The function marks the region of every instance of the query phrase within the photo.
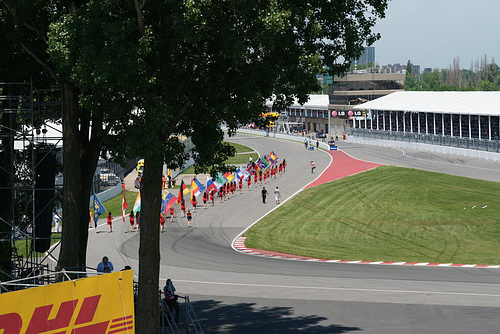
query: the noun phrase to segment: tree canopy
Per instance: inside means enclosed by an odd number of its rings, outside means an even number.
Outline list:
[[[434,69],[431,71],[424,71],[421,75],[417,75],[408,71],[408,65],[404,86],[405,90],[432,91],[500,91],[500,68],[492,58],[490,63],[485,55],[484,57],[471,64],[469,69],[462,69],[458,57],[453,59],[453,64],[445,69]],[[411,64],[409,60],[407,64]]]
[[[192,154],[199,168],[218,168],[233,151],[223,143],[222,124],[226,124],[232,134],[240,123],[258,120],[267,98],[275,98],[275,105],[285,106],[295,97],[305,103],[308,92],[319,88],[315,75],[327,66],[331,75],[344,73],[350,66],[346,60],[358,58],[365,44],[370,45],[381,36],[371,31],[377,19],[384,17],[387,0],[240,1],[208,0],[204,1],[184,0],[144,1],[104,0],[74,1],[43,0],[34,6],[27,0],[1,0],[3,32],[8,39],[41,66],[62,89],[65,106],[63,121],[64,151],[64,208],[65,222],[59,265],[64,268],[85,265],[88,216],[86,209],[93,170],[103,147],[113,156],[145,157],[145,165],[141,193],[142,198],[139,285],[138,327],[144,332],[156,332],[159,259],[158,217],[160,208],[161,174],[162,166],[177,167],[187,158],[180,137],[190,137],[194,145]]]

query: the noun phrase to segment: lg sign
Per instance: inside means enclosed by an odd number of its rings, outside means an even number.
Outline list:
[[[333,110],[331,113],[332,117],[344,118],[353,117],[364,117],[365,115],[364,111],[358,110],[351,110],[347,111],[343,110],[336,111],[338,110]]]

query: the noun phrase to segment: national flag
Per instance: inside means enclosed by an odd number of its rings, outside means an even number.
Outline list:
[[[97,224],[98,218],[101,214],[105,212],[106,210],[94,191],[93,196],[93,212],[94,222],[95,228],[97,228]]]
[[[279,161],[279,158],[272,150],[270,154],[269,154],[272,158],[274,160],[277,162]]]
[[[134,215],[137,215],[137,211],[138,213],[141,209],[141,199],[140,192],[139,192],[135,202],[134,205],[133,209]]]
[[[167,213],[171,206],[172,205],[175,203],[176,203],[177,199],[174,195],[167,190],[163,190],[162,193],[162,201],[161,212]]]
[[[122,218],[124,223],[125,221],[125,212],[128,207],[128,203],[126,201],[125,196],[125,192],[123,192],[122,205]]]
[[[236,178],[239,180],[243,178],[243,175],[239,167],[237,169],[236,167],[235,175],[236,173]]]
[[[191,192],[192,196],[198,197],[205,189],[205,188],[196,178],[192,179],[191,186]]]
[[[265,162],[269,165],[273,164],[271,160],[270,160],[268,156],[264,156],[264,158]]]
[[[256,165],[259,169],[260,170],[264,171],[267,167],[268,165],[265,161],[260,158],[259,158],[256,163]]]
[[[276,164],[276,160],[270,155],[267,157],[268,161],[270,161],[272,165],[275,165]]]
[[[208,193],[209,191],[209,194],[212,190],[216,190],[217,188],[217,187],[211,177],[207,176],[206,189]]]
[[[216,177],[213,181],[214,184],[217,190],[221,188],[223,185],[223,181],[218,177]]]
[[[222,184],[223,185],[227,183],[228,182],[227,178],[225,178],[223,174],[219,172],[216,178],[218,182]]]
[[[177,204],[179,204],[181,203],[184,196],[189,193],[189,190],[185,184],[183,180],[182,181],[180,187],[179,194],[177,198]]]
[[[224,177],[228,180],[225,182],[230,182],[234,179],[234,175],[232,173],[228,172],[224,174]]]
[[[243,169],[240,171],[243,176],[243,182],[247,180],[247,178],[251,176],[251,175],[247,170]]]
[[[251,165],[246,169],[246,173],[247,172],[251,175],[255,174],[256,172],[255,167],[252,165]]]

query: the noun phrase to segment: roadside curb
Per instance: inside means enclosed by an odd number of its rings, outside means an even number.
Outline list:
[[[487,265],[465,264],[439,263],[433,263],[401,262],[379,261],[360,261],[338,260],[332,260],[315,258],[271,251],[248,248],[245,245],[246,237],[239,237],[234,243],[234,249],[241,253],[262,257],[289,260],[313,262],[332,263],[364,264],[378,265],[417,266],[440,267],[476,268],[487,269],[500,269],[500,265]]]

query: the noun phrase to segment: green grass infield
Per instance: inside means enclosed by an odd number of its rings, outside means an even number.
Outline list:
[[[224,163],[227,165],[245,165],[249,162],[249,158],[252,157],[252,160],[255,161],[258,159],[258,154],[251,148],[247,146],[230,142],[228,143],[235,148],[236,155],[227,159]],[[182,174],[195,174],[194,166],[191,166],[182,172]]]
[[[447,263],[500,265],[500,183],[477,180],[473,179],[398,167],[383,166],[375,169],[305,190],[265,217],[245,234],[247,247],[325,259],[348,260]]]

